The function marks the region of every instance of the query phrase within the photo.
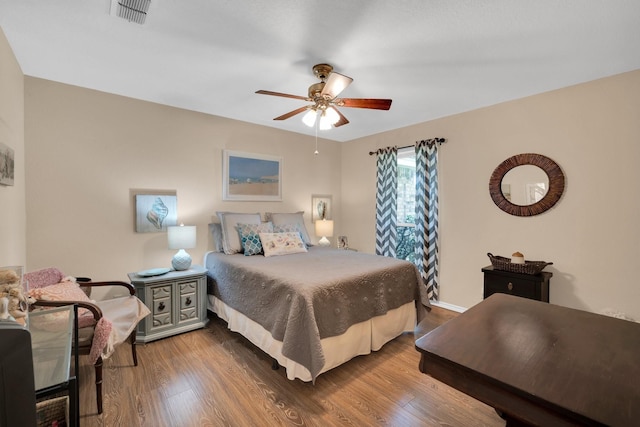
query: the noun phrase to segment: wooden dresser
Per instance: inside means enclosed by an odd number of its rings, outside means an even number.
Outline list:
[[[495,293],[503,293],[513,295],[545,302],[549,302],[549,283],[553,273],[544,271],[537,275],[531,275],[527,274],[510,272],[496,269],[492,266],[488,266],[482,269],[484,276],[484,299]]]
[[[507,420],[506,426],[618,426],[623,427],[640,425],[640,324],[552,304],[496,293],[417,340],[416,348],[421,354],[420,371],[493,407]]]

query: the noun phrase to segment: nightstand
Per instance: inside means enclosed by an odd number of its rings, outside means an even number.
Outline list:
[[[552,273],[544,271],[537,275],[531,275],[500,270],[496,270],[492,265],[481,269],[484,273],[484,297],[485,299],[494,293],[504,293],[545,302],[549,302],[549,283]]]
[[[142,342],[148,342],[204,327],[208,320],[206,310],[206,269],[196,264],[187,270],[181,271],[171,271],[165,274],[151,277],[143,277],[135,273],[129,273],[128,277],[135,288],[137,295],[147,306],[151,310],[151,314],[142,320],[137,326],[137,341]]]

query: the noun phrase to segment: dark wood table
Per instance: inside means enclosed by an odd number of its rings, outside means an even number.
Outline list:
[[[640,426],[640,323],[636,323],[505,294],[495,294],[417,340],[416,349],[422,353],[419,370],[495,408],[507,421],[507,426]]]

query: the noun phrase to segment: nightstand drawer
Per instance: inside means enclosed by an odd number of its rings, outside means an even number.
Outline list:
[[[495,270],[491,265],[482,269],[484,276],[484,289],[483,297],[486,298],[495,293],[503,293],[545,302],[549,302],[549,283],[552,273],[548,272],[543,272],[537,275],[532,275]]]
[[[181,323],[195,319],[198,319],[197,313],[197,309],[195,306],[190,308],[184,309],[180,311],[180,321]]]
[[[154,329],[162,327],[169,325],[172,325],[171,312],[167,312],[165,313],[153,314],[153,320],[152,325],[150,329]]]
[[[198,282],[196,281],[189,281],[191,282],[187,282],[181,283],[179,284],[180,292],[181,295],[188,294],[195,294],[197,291]]]
[[[190,319],[197,318],[197,298],[195,293],[193,294],[181,295],[180,316],[180,321],[182,322]]]
[[[172,288],[169,284],[164,286],[156,286],[151,288],[152,301],[151,299],[152,306],[151,308],[152,314],[152,320],[151,329],[164,327],[173,323],[172,314]]]
[[[503,293],[532,299],[536,299],[536,282],[521,280],[522,281],[513,280],[513,278],[503,277],[490,277],[492,278],[485,277],[484,298],[486,298],[494,293]]]

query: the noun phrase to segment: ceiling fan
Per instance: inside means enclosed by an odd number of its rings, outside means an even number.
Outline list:
[[[338,98],[339,94],[352,83],[353,79],[333,71],[333,66],[326,64],[318,64],[313,67],[314,74],[321,82],[313,84],[308,88],[308,97],[263,90],[257,90],[257,94],[269,95],[304,100],[312,103],[289,112],[275,118],[273,120],[285,120],[306,111],[303,121],[306,125],[312,127],[317,124],[320,129],[327,129],[342,126],[349,123],[348,119],[335,107],[362,108],[384,110],[390,110],[392,99],[350,98]]]

